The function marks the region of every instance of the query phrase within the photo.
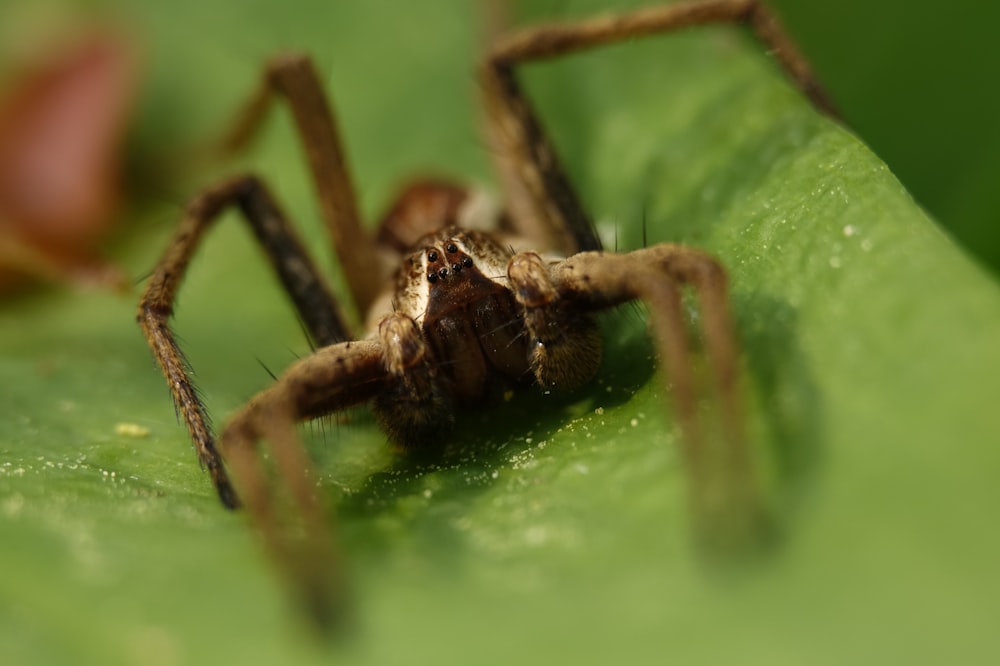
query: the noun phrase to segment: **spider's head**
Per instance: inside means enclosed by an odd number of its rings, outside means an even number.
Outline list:
[[[451,227],[426,236],[420,240],[420,249],[412,253],[399,274],[395,297],[396,309],[420,320],[426,315],[462,308],[498,291],[507,289],[507,264],[512,253],[493,238],[490,234]]]
[[[449,239],[439,248],[433,246],[424,250],[427,281],[430,285],[434,285],[439,281],[460,279],[462,270],[475,268],[475,263],[473,259],[464,248],[459,246],[455,239]]]
[[[422,239],[423,247],[418,253],[422,271],[429,289],[453,287],[462,282],[473,278],[484,279],[505,288],[507,284],[507,265],[512,255],[511,250],[499,242],[492,234],[455,227],[449,227]]]

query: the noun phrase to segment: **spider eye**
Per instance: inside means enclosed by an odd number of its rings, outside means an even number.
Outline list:
[[[466,267],[472,267],[473,263],[473,261],[471,257],[467,256],[463,258],[462,264]]]
[[[449,243],[446,247],[446,251],[449,253],[454,253],[458,251],[458,246],[454,243]]]
[[[439,258],[438,252],[434,251],[430,251],[427,256],[428,260],[432,262],[436,262]]]
[[[438,279],[438,275],[435,273],[428,273],[427,278],[428,282],[432,284],[436,282]]]
[[[448,274],[448,269],[446,268],[442,268],[438,271],[438,275],[443,278],[447,276]]]

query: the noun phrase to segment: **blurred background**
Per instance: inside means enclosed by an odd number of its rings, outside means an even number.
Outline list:
[[[218,130],[206,120],[226,117],[210,92],[246,89],[246,78],[215,78],[241,61],[255,63],[284,46],[299,46],[317,39],[323,28],[300,21],[309,35],[290,34],[263,21],[256,25],[231,23],[225,2],[190,11],[161,9],[149,4],[99,0],[90,2],[6,0],[0,7],[0,286],[22,282],[15,276],[26,273],[49,280],[122,287],[124,279],[117,267],[105,260],[101,246],[125,228],[122,204],[142,197],[181,198],[188,191],[177,163],[166,164],[178,144]],[[1000,103],[1000,58],[991,44],[1000,6],[958,0],[954,3],[850,0],[835,3],[772,1],[839,105],[848,125],[879,155],[916,198],[972,255],[995,272],[1000,270]],[[177,44],[181,21],[194,33],[219,35]],[[545,0],[538,14],[559,16],[564,2]],[[57,195],[44,207],[34,195],[40,182]],[[266,16],[273,2],[248,3],[258,16]],[[293,4],[306,17],[311,2]],[[383,0],[388,17],[394,3]]]
[[[149,169],[130,170],[131,181],[123,181],[120,164],[149,165],[148,157],[173,143],[169,125],[193,125],[160,113],[149,101],[167,82],[160,77],[162,64],[171,57],[169,45],[157,42],[158,11],[144,12],[129,2],[23,2],[8,0],[0,10],[0,207],[7,265],[33,248],[22,269],[52,277],[60,272],[80,281],[114,282],[119,277],[99,264],[97,246],[108,234],[123,190],[135,193],[138,179],[151,177]],[[921,204],[975,256],[995,271],[1000,269],[1000,129],[995,119],[1000,116],[1000,58],[990,44],[1000,7],[963,0],[953,3],[847,0],[832,4],[774,0],[774,4],[840,105],[848,125],[880,155]],[[41,173],[66,192],[61,208],[30,215],[24,181]],[[232,50],[252,43],[237,34],[221,34],[218,45],[223,57],[259,59],[265,55],[253,47],[241,54]],[[58,137],[77,152],[62,150],[30,172],[23,168],[32,140],[42,155]],[[47,126],[39,120],[45,109],[67,102],[87,106],[88,116],[71,120],[52,112]],[[86,248],[80,257],[60,245],[58,234]],[[94,174],[74,182],[64,174],[67,170]],[[559,2],[549,1],[551,16],[559,15]],[[290,36],[272,35],[275,45]],[[15,135],[29,139],[15,146]]]
[[[841,0],[835,3],[772,0],[840,106],[848,125],[869,144],[924,207],[971,253],[995,272],[1000,269],[1000,115],[1000,52],[996,47],[994,30],[1000,17],[1000,5],[966,0],[944,3],[925,0]]]

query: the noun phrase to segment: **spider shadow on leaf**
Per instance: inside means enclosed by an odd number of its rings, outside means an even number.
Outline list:
[[[626,405],[635,393],[655,379],[655,355],[641,308],[626,306],[607,314],[600,322],[608,347],[595,381],[574,391],[545,391],[535,385],[510,392],[496,391],[491,409],[458,413],[452,430],[435,445],[416,451],[394,451],[387,466],[375,462],[356,487],[328,499],[333,503],[335,516],[330,528],[343,532],[353,557],[361,549],[365,562],[390,556],[392,543],[403,531],[408,539],[427,540],[423,551],[435,553],[436,565],[443,572],[462,564],[470,548],[453,522],[463,505],[493,488],[498,479],[528,457],[545,458],[567,455],[559,443],[546,448],[543,456],[537,444],[549,441],[571,421],[594,414],[595,410],[612,409]],[[669,414],[653,416],[663,420],[663,429],[674,428]],[[609,442],[596,439],[595,446],[613,446]],[[379,522],[392,526],[380,531]],[[367,415],[358,415],[361,422],[368,421]],[[658,441],[653,444],[667,446],[668,442]]]
[[[822,398],[806,357],[797,341],[796,316],[791,305],[766,294],[744,293],[735,296],[735,311],[743,343],[747,390],[752,396],[750,414],[751,427],[756,436],[759,466],[767,483],[779,538],[788,532],[789,523],[800,513],[820,473],[824,454]]]
[[[655,382],[655,356],[641,308],[625,307],[602,319],[608,351],[595,382],[574,392],[547,394],[537,387],[526,388],[505,399],[498,396],[492,409],[459,415],[450,435],[437,446],[418,452],[394,453],[389,464],[366,473],[358,485],[334,499],[336,517],[330,527],[341,532],[351,556],[369,564],[391,558],[394,544],[404,541],[433,569],[443,574],[466,568],[474,548],[457,523],[468,503],[490,491],[520,459],[537,454],[537,442],[548,440],[573,419],[593,413],[596,408],[620,408],[648,383]],[[755,434],[755,463],[764,479],[774,520],[771,547],[781,544],[790,532],[789,523],[800,517],[822,463],[822,406],[807,362],[795,341],[795,314],[789,305],[766,295],[744,294],[737,299],[744,348],[745,388],[752,406],[749,422]],[[673,447],[675,441],[665,434],[675,427],[670,413],[652,415],[661,421],[665,436],[650,442],[651,446]],[[542,457],[570,455],[558,446],[548,448]],[[545,479],[545,470],[535,471],[539,479]],[[612,446],[598,439],[596,446]]]

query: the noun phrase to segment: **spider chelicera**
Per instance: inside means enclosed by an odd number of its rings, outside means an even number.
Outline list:
[[[484,206],[478,194],[457,183],[419,179],[402,191],[373,235],[362,224],[333,114],[309,58],[297,54],[270,61],[260,87],[226,143],[234,149],[252,133],[272,99],[280,97],[290,106],[307,154],[325,222],[354,303],[367,325],[360,338],[352,332],[326,283],[261,180],[253,176],[236,177],[205,190],[190,203],[139,304],[138,319],[201,459],[226,507],[244,505],[284,570],[320,615],[338,595],[336,556],[294,424],[369,402],[390,439],[405,449],[416,449],[446,431],[456,410],[483,404],[495,384],[569,389],[590,381],[601,359],[601,342],[593,314],[632,300],[645,301],[679,423],[695,524],[728,515],[744,526],[755,522],[758,509],[742,426],[737,381],[738,351],[729,312],[725,271],[716,259],[699,250],[669,243],[621,254],[605,252],[515,74],[517,64],[562,55],[629,38],[711,23],[747,24],[799,88],[824,112],[833,109],[805,62],[765,6],[756,0],[700,0],[562,24],[547,24],[515,32],[496,41],[479,70],[491,145],[506,198],[503,207]],[[216,441],[169,322],[180,283],[204,232],[227,206],[239,207],[318,347],[232,415]],[[722,455],[707,455],[697,413],[692,364],[684,330],[680,290],[687,285],[694,289],[723,424]],[[293,502],[292,516],[275,510],[272,489],[281,483]],[[275,474],[267,473],[256,449],[261,441],[269,443]]]

